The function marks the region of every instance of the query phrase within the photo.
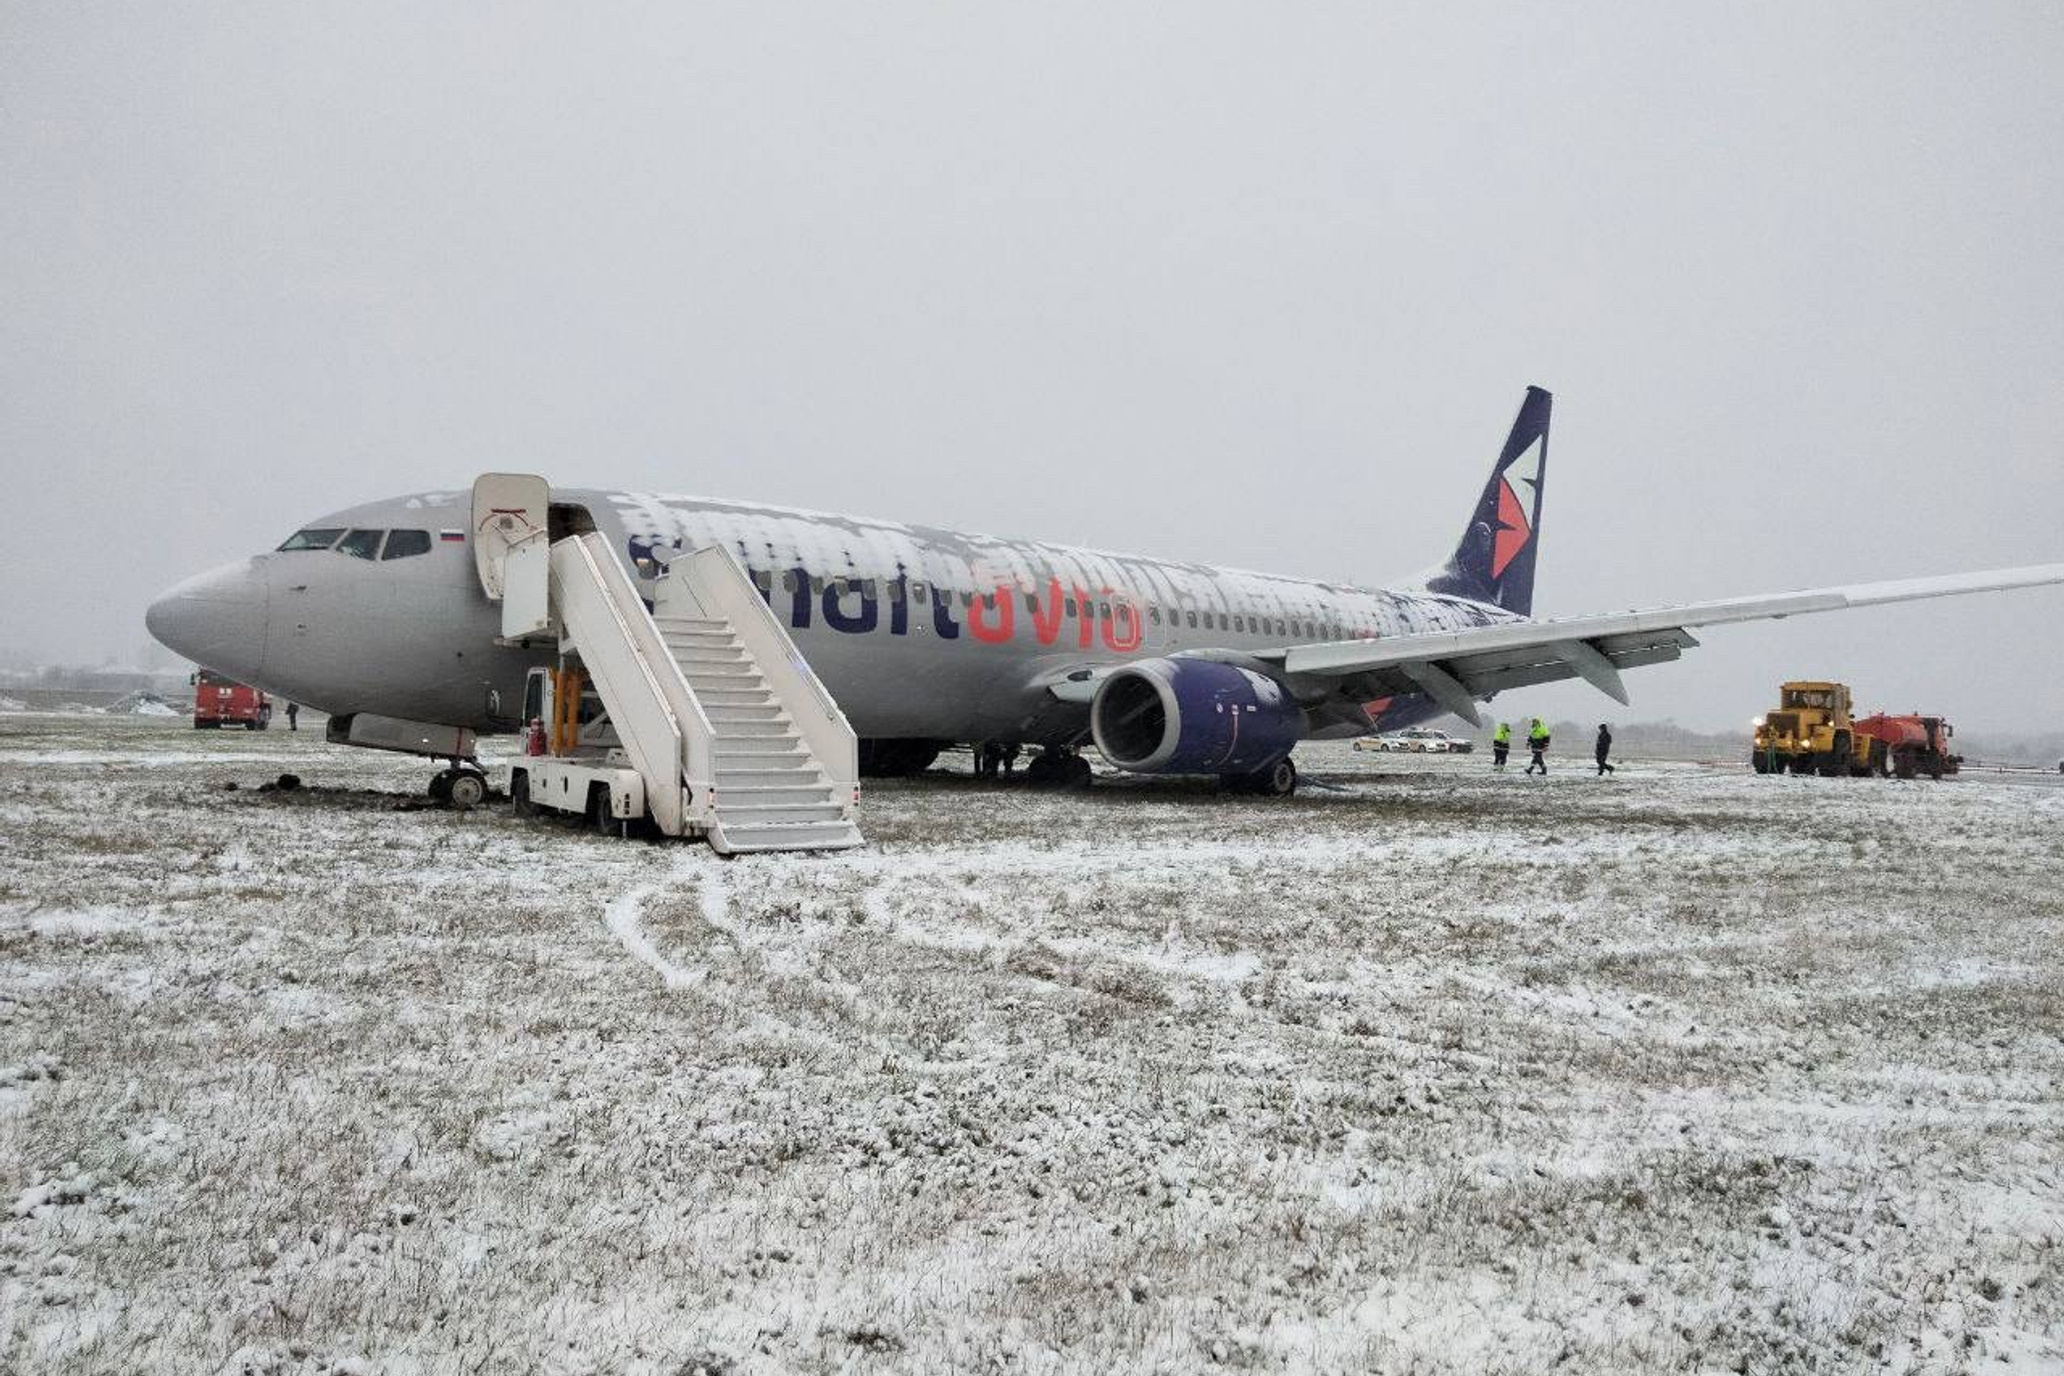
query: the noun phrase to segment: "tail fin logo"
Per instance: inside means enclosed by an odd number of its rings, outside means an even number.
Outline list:
[[[1502,578],[1512,561],[1525,549],[1533,534],[1529,513],[1535,510],[1542,442],[1537,436],[1528,449],[1499,480],[1499,488],[1491,573],[1492,579]],[[1523,498],[1515,488],[1514,483],[1523,484],[1526,490]]]

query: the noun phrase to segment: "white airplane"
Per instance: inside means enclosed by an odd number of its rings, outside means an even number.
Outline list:
[[[1218,775],[1234,787],[1285,796],[1297,783],[1290,752],[1299,741],[1397,730],[1449,713],[1480,725],[1476,704],[1506,689],[1580,677],[1625,704],[1622,670],[1680,658],[1698,627],[1926,598],[2064,583],[2064,563],[1550,619],[1531,619],[1552,397],[1531,387],[1459,543],[1441,566],[1394,587],[1374,589],[742,502],[579,489],[550,491],[551,534],[601,532],[635,578],[649,581],[676,552],[718,544],[736,556],[859,735],[861,772],[878,776],[918,772],[953,742],[1004,742],[1039,747],[1033,778],[1086,784],[1090,769],[1077,751],[1092,740],[1109,765],[1142,773]],[[309,523],[278,547],[180,583],[150,606],[146,623],[157,640],[200,665],[333,715],[373,714],[422,725],[424,756],[452,756],[453,727],[486,734],[517,730],[526,672],[551,661],[555,645],[498,644],[499,616],[476,575],[468,494],[431,491],[350,508]]]

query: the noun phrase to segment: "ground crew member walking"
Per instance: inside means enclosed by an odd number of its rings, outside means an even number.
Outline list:
[[[1501,771],[1505,769],[1509,756],[1511,741],[1511,723],[1501,721],[1495,729],[1492,742],[1494,768]]]
[[[1595,746],[1595,754],[1598,775],[1602,776],[1614,772],[1614,766],[1608,761],[1613,739],[1607,724],[1600,723]]]
[[[297,703],[290,701],[286,704],[286,714],[289,724],[290,731],[298,731],[298,717],[299,709]]]
[[[1550,742],[1550,732],[1542,720],[1537,717],[1532,719],[1528,735],[1528,743],[1531,753],[1531,762],[1525,772],[1531,775],[1537,771],[1544,777],[1548,772],[1545,756]]]

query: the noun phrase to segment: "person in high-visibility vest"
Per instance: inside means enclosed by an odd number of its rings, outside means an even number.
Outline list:
[[[1531,753],[1531,761],[1525,773],[1532,774],[1537,771],[1544,776],[1548,773],[1545,756],[1550,742],[1550,732],[1542,720],[1537,717],[1532,719],[1528,735],[1528,743]]]
[[[1494,768],[1501,771],[1505,769],[1509,756],[1511,740],[1511,723],[1501,721],[1495,729],[1492,741]]]

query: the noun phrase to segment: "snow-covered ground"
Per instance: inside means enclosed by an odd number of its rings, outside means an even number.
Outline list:
[[[412,809],[427,767],[279,731],[224,736],[146,720],[40,716],[0,720],[0,1371],[518,1372],[1001,1371],[2056,1371],[2064,1367],[2064,791],[2042,776],[1911,783],[1752,777],[1747,771],[1632,762],[1603,783],[1569,760],[1547,781],[1491,775],[1487,761],[1300,752],[1317,786],[1284,805],[1172,782],[1106,781],[1086,797],[945,778],[869,789],[866,852],[721,861],[696,847],[611,841],[547,821]],[[290,768],[309,791],[255,791]]]

